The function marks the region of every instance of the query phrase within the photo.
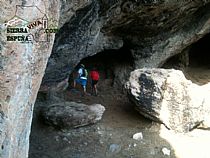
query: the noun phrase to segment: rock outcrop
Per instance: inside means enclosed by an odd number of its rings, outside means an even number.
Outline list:
[[[17,0],[15,1],[0,1],[0,56],[0,157],[5,158],[24,158],[28,157],[29,141],[29,137],[31,126],[33,107],[40,84],[51,52],[54,40],[54,34],[46,34],[44,28],[48,28],[43,21],[47,17],[50,23],[50,18],[54,18],[53,24],[58,26],[59,10],[59,5],[58,1],[52,0],[47,0],[43,1],[39,0],[35,1],[30,0],[26,1],[22,0]],[[32,28],[31,23],[35,23]],[[9,29],[14,28],[16,29]]]
[[[0,156],[5,158],[12,157],[22,158],[27,157],[28,147],[28,142],[34,102],[49,57],[51,52],[54,39],[54,34],[47,34],[41,27],[46,28],[47,19],[50,27],[55,28],[58,24],[59,30],[56,36],[52,54],[48,63],[45,76],[43,80],[43,85],[48,84],[61,82],[66,79],[74,67],[84,58],[95,54],[103,50],[110,49],[118,49],[124,46],[132,52],[135,68],[150,67],[158,67],[168,58],[178,53],[210,32],[210,0],[181,1],[178,3],[171,0],[139,0],[135,1],[119,0],[118,1],[112,0],[107,1],[103,0],[74,0],[70,1],[58,0],[47,0],[43,1],[39,0],[19,0],[13,1],[0,1],[1,8],[0,21],[0,122]],[[10,29],[7,31],[8,26],[16,26],[23,29]],[[124,75],[119,74],[120,77]],[[21,33],[15,33],[16,31]]]
[[[120,0],[116,1],[112,0],[107,1],[101,0],[82,0],[78,1],[62,1],[62,7],[60,25],[61,29],[56,35],[55,45],[54,45],[52,54],[49,61],[44,79],[42,84],[48,84],[63,81],[79,62],[86,57],[95,55],[95,54],[108,49],[118,49],[124,47],[131,51],[134,59],[134,69],[149,67],[159,67],[170,57],[181,52],[186,48],[210,32],[210,1],[197,0],[193,1],[181,1],[177,2],[172,0],[138,0],[134,1]],[[121,76],[118,78],[127,78],[122,74],[115,74]]]
[[[197,126],[202,123],[207,127],[210,127],[210,117],[209,119],[210,111],[209,99],[210,89],[210,84],[199,86],[186,79],[184,75],[181,71],[177,70],[169,69],[140,69],[132,72],[129,81],[126,85],[127,90],[129,99],[136,105],[136,109],[144,116],[153,120],[164,124],[168,128],[178,132],[187,132],[191,130]]]
[[[88,125],[91,124],[93,124],[100,120],[101,120],[103,114],[105,110],[105,109],[102,105],[98,104],[89,105],[89,106],[84,104],[72,102],[61,102],[63,103],[58,103],[51,105],[43,110],[42,112],[42,116],[46,124],[53,126],[60,129],[66,129],[75,128]]]

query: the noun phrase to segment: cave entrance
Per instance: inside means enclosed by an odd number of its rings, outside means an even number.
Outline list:
[[[100,77],[100,82],[98,83],[99,87],[110,86],[114,86],[118,87],[122,85],[127,79],[133,67],[134,60],[131,53],[129,49],[125,47],[123,47],[117,50],[105,50],[102,52],[98,53],[95,55],[87,57],[81,60],[79,64],[75,67],[75,71],[70,75],[70,80],[68,81],[72,83],[74,78],[75,78],[75,73],[78,69],[80,64],[84,64],[89,74],[94,67],[99,71]],[[90,88],[88,85],[87,89]]]
[[[85,153],[92,153],[97,150],[103,151],[107,149],[107,145],[110,145],[110,140],[106,138],[110,133],[110,129],[113,134],[118,132],[122,134],[122,129],[148,129],[151,125],[151,121],[140,115],[133,107],[133,105],[123,93],[118,88],[116,82],[125,79],[125,76],[131,74],[128,72],[132,67],[134,62],[130,51],[124,47],[118,50],[106,50],[90,57],[84,58],[79,64],[84,64],[89,72],[94,65],[98,69],[101,77],[98,84],[99,96],[89,95],[81,96],[81,91],[76,88],[70,88],[62,92],[56,93],[52,101],[37,101],[35,107],[30,142],[30,158],[45,156],[46,157],[57,157],[53,155],[58,155],[61,157],[66,157],[70,155],[70,157],[78,157],[78,155],[84,157],[88,154]],[[44,124],[42,118],[39,119],[39,117],[41,110],[57,103],[63,103],[70,102],[83,103],[87,105],[100,104],[104,106],[106,110],[101,121],[94,125],[87,125],[83,127],[75,129],[65,130],[61,132],[50,127],[49,128]],[[100,140],[103,140],[103,144],[99,142],[99,132],[103,131],[104,138],[100,137]],[[82,112],[84,108],[79,108],[78,113]],[[81,146],[81,142],[84,142],[84,139],[87,144]],[[91,114],[89,119],[94,119],[94,115]],[[122,137],[115,137],[114,142]],[[71,121],[67,116],[66,121]],[[87,88],[88,94],[91,90]],[[77,122],[84,122],[79,120]],[[82,155],[84,152],[86,155]]]
[[[210,82],[210,34],[208,34],[202,38],[195,43],[183,50],[181,53],[170,58],[169,58],[163,66],[163,68],[173,68],[181,70],[185,73],[186,78],[197,84],[202,85],[206,84]]]
[[[197,42],[192,45],[190,50],[189,51],[189,63],[191,67],[201,67],[206,69],[210,69],[210,34],[208,34]]]

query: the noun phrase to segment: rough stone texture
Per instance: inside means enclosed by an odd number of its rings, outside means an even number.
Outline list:
[[[180,1],[179,2],[172,0],[138,0],[134,1],[120,0],[116,1],[112,0],[107,1],[103,0],[92,0],[88,1],[84,0],[78,1],[71,1],[77,4],[62,1],[62,17],[60,21],[61,30],[57,33],[52,55],[49,61],[44,79],[42,84],[49,84],[55,82],[59,82],[65,79],[75,66],[84,58],[90,56],[107,49],[118,49],[123,46],[130,50],[134,59],[134,66],[133,70],[137,68],[150,67],[159,67],[170,57],[181,52],[187,47],[201,38],[205,35],[210,32],[210,0]]]
[[[44,84],[49,84],[54,82],[58,82],[66,79],[69,74],[73,69],[83,58],[88,56],[93,55],[105,49],[112,49],[110,48],[117,49],[122,47],[122,41],[117,39],[114,37],[110,37],[104,36],[100,30],[102,26],[99,20],[99,9],[100,9],[98,1],[89,1],[89,4],[85,1],[79,1],[80,6],[71,17],[71,19],[64,24],[61,28],[57,34],[53,49],[53,53],[50,59],[49,58],[48,66],[46,70],[46,74],[43,81]],[[64,12],[63,14],[64,18],[68,13]],[[60,22],[63,23],[63,21]]]
[[[35,8],[31,9],[27,7],[21,7],[24,6],[36,6],[48,16],[58,20],[59,12],[59,2],[52,0],[47,0],[43,1],[39,0],[35,1],[30,0],[26,1],[22,0],[18,0],[14,1],[0,1],[0,49],[0,157],[5,158],[23,158],[28,157],[29,141],[29,137],[34,103],[44,72],[47,62],[51,52],[54,39],[54,34],[49,35],[49,42],[38,42],[28,43],[12,42],[8,42],[6,38],[7,34],[5,22],[15,17],[16,5],[22,5],[17,12],[18,16],[31,21],[28,22],[34,22],[39,14],[44,15]],[[39,27],[35,28],[31,31],[38,31]]]
[[[43,1],[39,0],[33,1],[18,0],[14,1],[0,1],[1,8],[0,21],[0,95],[0,140],[1,146],[0,151],[1,157],[27,157],[28,145],[28,138],[30,131],[30,127],[34,101],[43,75],[47,60],[50,54],[53,40],[53,34],[50,38],[50,43],[44,43],[24,44],[9,42],[6,41],[5,26],[2,24],[14,15],[16,5],[36,5],[48,15],[59,21],[60,31],[57,33],[52,55],[48,63],[44,79],[42,84],[48,84],[63,81],[81,59],[95,54],[106,49],[120,49],[123,45],[131,50],[135,61],[135,68],[146,67],[156,67],[161,65],[166,59],[175,54],[180,53],[183,49],[204,36],[209,33],[210,5],[210,0],[181,1],[177,2],[172,0],[139,0],[135,1],[119,0],[118,1],[112,0],[107,1],[103,0],[74,0],[70,1],[62,0],[47,0]],[[23,9],[19,14],[24,17],[34,20],[36,17],[36,13],[29,12]],[[62,14],[60,20],[58,18],[58,14]]]
[[[127,90],[129,99],[136,105],[136,109],[144,116],[158,122],[162,123],[167,127],[178,132],[187,132],[191,130],[197,126],[202,123],[207,127],[210,127],[210,121],[209,117],[210,113],[210,107],[209,103],[210,101],[209,97],[210,89],[210,84],[199,86],[186,79],[182,72],[178,70],[168,69],[140,69],[132,72],[129,81],[126,85]]]
[[[72,102],[61,102],[63,103],[58,103],[51,105],[43,110],[42,115],[44,119],[45,123],[46,123],[53,126],[57,128],[64,129],[75,128],[79,127],[84,126],[95,123],[100,120],[101,120],[103,114],[105,110],[105,109],[102,105],[98,104],[94,104],[89,106],[84,104]]]

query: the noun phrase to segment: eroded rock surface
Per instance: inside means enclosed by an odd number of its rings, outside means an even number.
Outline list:
[[[14,18],[17,4],[23,7],[18,12],[18,16],[22,19],[26,18],[25,22],[33,22],[37,20],[37,16],[45,13],[49,18],[55,18],[53,22],[53,27],[59,22],[59,32],[57,33],[52,55],[48,63],[45,76],[43,82],[44,84],[57,83],[64,80],[81,59],[95,54],[106,49],[120,49],[123,45],[131,50],[136,68],[147,67],[158,67],[169,57],[180,52],[185,48],[205,35],[210,32],[210,27],[209,23],[210,15],[210,0],[181,1],[178,3],[171,0],[163,1],[152,0],[146,1],[132,1],[122,0],[116,1],[112,0],[108,1],[100,0],[83,0],[63,1],[47,0],[43,1],[39,0],[33,1],[18,0],[14,1],[0,1],[1,8],[0,21],[0,85],[0,151],[1,157],[13,157],[22,158],[27,157],[28,147],[28,137],[29,137],[33,106],[40,83],[43,76],[47,61],[52,49],[54,35],[49,37],[49,42],[29,43],[7,42],[6,27],[5,23]],[[27,6],[36,7],[35,9],[27,9],[22,6]],[[44,40],[46,35],[42,36],[38,36],[38,40]],[[42,12],[36,14],[37,6]],[[39,29],[35,27],[32,32],[33,34]]]
[[[209,23],[210,17],[210,0],[205,1],[201,0],[190,1],[156,0],[139,0],[133,1],[121,0],[115,1],[111,0],[107,1],[101,0],[82,0],[80,1],[62,1],[62,5],[60,25],[61,29],[56,36],[55,44],[53,48],[53,52],[48,64],[45,77],[44,76],[43,84],[49,84],[55,82],[59,82],[65,79],[78,63],[84,58],[90,56],[107,49],[118,49],[124,47],[131,51],[134,59],[134,69],[146,67],[159,67],[170,57],[176,54],[181,53],[184,49],[204,36],[210,31],[210,27]],[[121,74],[115,74],[122,78],[127,78],[123,73]],[[125,71],[130,70],[126,68]]]
[[[181,71],[177,70],[169,69],[140,69],[132,72],[129,81],[126,86],[128,94],[129,99],[136,105],[136,108],[142,115],[155,121],[163,123],[167,127],[178,132],[187,132],[191,130],[195,127],[202,123],[206,125],[206,128],[210,126],[210,121],[209,117],[210,113],[210,107],[209,103],[210,101],[209,97],[210,91],[210,84],[199,86],[186,79],[184,75]]]
[[[34,1],[30,0],[26,1],[22,0],[18,0],[14,1],[0,1],[0,54],[0,157],[5,158],[24,158],[28,157],[29,141],[29,137],[31,126],[33,107],[36,97],[46,66],[48,58],[49,58],[54,40],[54,34],[46,35],[43,30],[44,25],[37,25],[29,29],[27,26],[40,20],[45,17],[54,18],[54,25],[58,25],[59,9],[59,5],[58,1],[50,0],[41,1],[41,0]],[[15,41],[8,41],[8,36],[19,36],[19,40],[29,34],[29,30],[31,34],[30,38],[32,41],[32,35],[34,39],[32,42],[26,42],[24,43],[15,38]],[[7,30],[8,27],[26,29],[28,33],[9,33]],[[44,40],[47,35],[47,39],[45,42]]]
[[[51,105],[43,110],[42,115],[42,116],[44,119],[45,123],[53,126],[57,128],[64,129],[75,128],[79,127],[84,126],[95,123],[103,118],[102,117],[102,116],[105,110],[105,109],[102,105],[98,104],[94,104],[89,106],[81,103],[69,102],[61,102],[63,103],[58,103]]]

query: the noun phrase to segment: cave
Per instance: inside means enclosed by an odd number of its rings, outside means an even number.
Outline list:
[[[140,128],[147,125],[151,124],[151,121],[139,115],[139,114],[133,107],[133,106],[122,92],[122,82],[127,81],[127,77],[129,77],[130,73],[133,69],[134,60],[132,56],[131,51],[125,46],[119,49],[113,49],[105,50],[94,55],[84,58],[74,67],[74,71],[70,74],[69,81],[69,85],[71,85],[73,81],[75,73],[78,69],[81,64],[84,64],[89,73],[93,67],[96,67],[100,75],[100,79],[98,83],[98,88],[99,96],[94,96],[90,95],[84,96],[79,95],[82,89],[79,84],[75,89],[70,86],[63,92],[58,92],[60,93],[55,95],[60,97],[59,99],[57,98],[55,102],[61,98],[62,94],[64,94],[65,102],[85,103],[89,106],[100,103],[102,105],[106,108],[106,112],[103,117],[107,118],[100,122],[102,122],[106,124],[104,128],[119,128],[120,131],[128,126],[131,128]],[[65,140],[61,139],[62,135],[56,136],[56,142],[54,142],[54,135],[59,129],[55,129],[51,127],[47,127],[42,118],[38,115],[46,106],[50,106],[48,102],[39,96],[36,103],[35,108],[35,112],[33,118],[32,133],[30,139],[31,144],[29,153],[29,157],[32,158],[36,157],[36,153],[37,149],[35,144],[40,144],[39,140],[42,140],[42,146],[46,146],[62,148],[66,148],[66,146],[70,146],[67,152],[62,153],[63,157],[67,157],[65,154],[68,153],[68,157],[73,157],[77,154],[79,154],[78,149],[86,154],[90,148],[93,150],[102,150],[104,147],[98,139],[100,139],[93,135],[93,131],[98,130],[102,127],[95,125],[91,125],[85,126],[81,128],[68,130],[69,136],[64,136]],[[86,139],[89,146],[84,147],[80,148],[79,144]],[[47,149],[49,153],[45,153],[46,157],[51,154],[51,149]],[[90,93],[90,84],[87,84],[87,92]],[[85,133],[81,134],[81,130],[85,131]],[[104,157],[103,155],[101,156],[95,156],[98,157]],[[37,131],[38,128],[41,131]],[[79,155],[78,157],[83,157]],[[42,152],[42,149],[39,150]],[[87,157],[85,154],[84,157]],[[68,141],[64,141],[68,139]],[[75,146],[75,150],[73,149]]]
[[[175,55],[170,58],[164,63],[162,67],[165,68],[172,68],[176,69],[181,70],[183,71],[187,79],[189,79],[193,82],[200,85],[207,84],[210,80],[210,55],[209,50],[210,52],[210,44],[209,46],[210,38],[210,34],[208,34],[196,42],[186,48],[179,54]]]
[[[0,40],[0,143],[0,157],[9,158],[14,157],[18,158],[55,157],[85,157],[89,154],[93,157],[132,157],[137,154],[145,157],[164,156],[160,152],[164,146],[172,149],[167,142],[160,144],[164,141],[159,136],[159,129],[150,130],[151,122],[142,122],[142,118],[130,108],[126,108],[131,104],[125,95],[119,92],[115,87],[122,88],[132,70],[142,68],[157,68],[167,60],[163,67],[180,69],[184,72],[187,78],[200,85],[209,83],[209,62],[208,45],[209,39],[210,1],[185,1],[178,3],[171,1],[133,1],[117,0],[103,1],[66,1],[58,0],[16,1],[0,1],[2,11],[0,15],[2,20]],[[86,130],[81,129],[81,135],[76,135],[79,130],[72,130],[70,135],[58,132],[51,128],[44,126],[38,122],[39,110],[57,102],[73,101],[93,104],[96,98],[90,99],[79,96],[71,97],[72,93],[67,89],[66,93],[69,99],[65,100],[64,91],[57,89],[61,82],[66,84],[70,73],[75,69],[79,63],[84,63],[89,72],[95,65],[101,73],[101,80],[108,82],[101,85],[101,92],[105,92],[99,101],[108,107],[105,115],[108,120],[101,120],[106,127],[92,128],[86,127]],[[35,27],[31,30],[32,36],[41,39],[28,43],[21,43],[17,41],[7,41],[8,33],[6,28],[11,27],[27,28],[28,23],[33,22],[38,19],[44,19],[45,15],[49,19],[48,27],[58,27],[59,31],[55,34],[50,34],[45,42],[41,40],[43,36],[38,36],[38,32],[46,27]],[[155,140],[144,139],[144,143],[151,145],[151,151],[145,150],[142,144],[130,142],[131,135],[141,130],[147,139],[155,136]],[[52,92],[52,98],[40,100],[37,94],[41,86],[46,86],[44,90]],[[29,151],[29,134],[37,127],[36,135],[31,138],[30,148],[35,150]],[[104,138],[106,142],[102,145],[100,136],[104,131],[108,131]],[[135,153],[126,153],[131,146],[137,146]],[[31,128],[32,119],[37,119],[37,124]],[[108,155],[119,150],[121,155]],[[47,141],[47,146],[40,141],[41,139]],[[122,138],[125,138],[125,144],[120,144]],[[202,150],[195,150],[198,154],[204,152]],[[109,85],[107,89],[103,90],[103,86]],[[129,43],[129,49],[124,45]],[[106,116],[112,110],[112,115]],[[114,136],[120,141],[114,141]],[[173,152],[171,157],[176,157]],[[175,153],[183,153],[179,151]]]
[[[210,34],[208,34],[202,38],[197,42],[192,45],[189,51],[189,61],[190,67],[202,67],[206,69],[210,69],[210,43],[209,45],[210,41]]]
[[[89,73],[94,67],[99,71],[100,77],[100,82],[106,83],[107,81],[108,85],[106,86],[111,86],[122,87],[124,82],[128,77],[129,76],[129,72],[133,70],[133,66],[134,60],[130,50],[125,46],[123,46],[123,47],[119,49],[115,49],[105,50],[96,54],[92,56],[88,56],[88,57],[82,59],[79,63],[74,69],[74,71],[70,74],[69,81],[70,85],[72,83],[74,78],[75,78],[75,73],[78,69],[80,65],[80,64],[84,64],[88,72]]]

